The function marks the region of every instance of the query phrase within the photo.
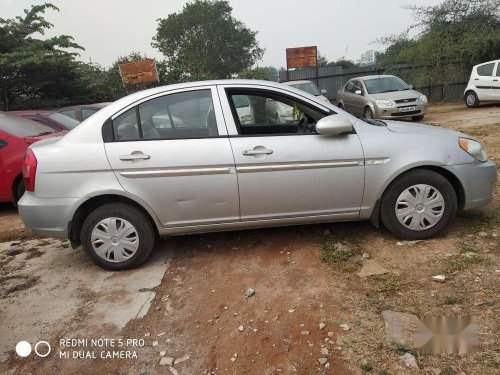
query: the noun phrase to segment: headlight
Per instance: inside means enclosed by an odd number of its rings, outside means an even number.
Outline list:
[[[422,94],[419,98],[418,101],[419,102],[425,104],[429,103],[428,102],[428,100],[426,96]]]
[[[395,100],[376,100],[376,105],[380,108],[386,108],[393,107],[397,104],[393,101]]]
[[[470,139],[464,138],[459,138],[459,144],[462,149],[472,156],[478,160],[482,162],[487,162],[488,158],[487,154],[483,147],[480,143]]]

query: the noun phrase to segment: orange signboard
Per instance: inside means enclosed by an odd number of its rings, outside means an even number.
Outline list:
[[[287,69],[307,67],[313,67],[317,66],[317,46],[308,46],[310,47],[288,48],[286,49],[287,65]]]
[[[155,59],[148,59],[142,61],[127,63],[119,64],[119,68],[123,83],[125,87],[136,85],[144,83],[158,82],[158,75],[156,67]]]

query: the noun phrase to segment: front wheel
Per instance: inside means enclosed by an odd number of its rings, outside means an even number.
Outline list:
[[[410,239],[422,239],[431,237],[439,233],[450,223],[454,220],[457,210],[457,195],[451,183],[443,176],[433,171],[423,169],[406,173],[395,180],[388,188],[382,197],[381,206],[381,221],[387,229],[399,237]]]
[[[364,110],[363,114],[364,118],[369,119],[373,119],[374,117],[373,112],[370,107],[366,107]]]
[[[132,205],[121,203],[110,203],[102,206],[90,213],[83,223],[81,234],[82,245],[84,249],[96,265],[109,270],[122,270],[134,268],[142,264],[149,256],[153,248],[155,240],[155,234],[151,222],[142,211]]]
[[[424,115],[420,115],[418,116],[413,116],[411,117],[412,121],[421,121],[424,117]]]

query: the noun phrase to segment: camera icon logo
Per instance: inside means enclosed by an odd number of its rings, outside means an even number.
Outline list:
[[[34,350],[38,356],[43,358],[48,356],[51,352],[51,348],[50,344],[46,341],[40,341],[36,343]],[[32,348],[31,344],[27,341],[21,341],[17,343],[15,350],[17,354],[21,357],[27,357],[32,353]]]

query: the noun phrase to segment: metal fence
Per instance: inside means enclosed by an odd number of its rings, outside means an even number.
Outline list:
[[[337,91],[341,89],[347,81],[353,78],[369,75],[390,74],[398,76],[406,82],[413,85],[415,89],[427,95],[431,102],[458,100],[462,98],[465,89],[467,85],[469,74],[469,69],[460,63],[448,63],[440,67],[425,65],[414,65],[402,64],[383,67],[379,66],[362,67],[358,67],[347,69],[337,66],[331,67],[307,68],[297,69],[288,71],[280,71],[280,81],[310,80],[315,82],[319,88],[327,90],[329,99],[333,101],[336,99]],[[437,74],[439,79],[435,79]]]

